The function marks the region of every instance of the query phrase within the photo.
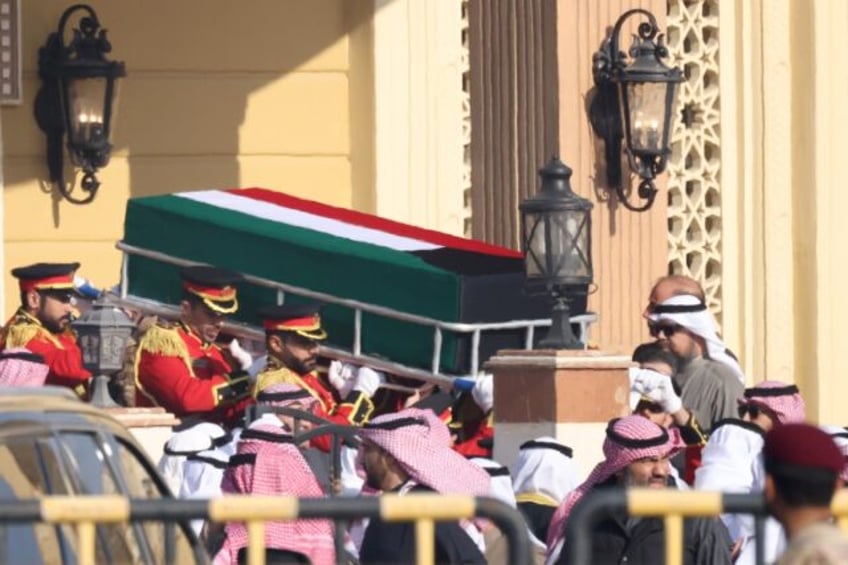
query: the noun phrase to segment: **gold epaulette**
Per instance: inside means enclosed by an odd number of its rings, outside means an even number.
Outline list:
[[[54,335],[41,325],[22,318],[15,318],[4,330],[4,342],[6,348],[25,347],[32,340],[36,338],[42,338],[50,342],[60,349],[64,349],[63,345]]]
[[[189,365],[191,364],[187,346],[175,328],[162,322],[158,322],[153,324],[141,331],[138,350],[160,355],[181,357],[179,358],[189,359]]]
[[[304,382],[297,373],[285,367],[268,367],[258,374],[256,379],[256,383],[254,387],[253,394],[254,398],[263,390],[271,386],[279,384],[291,384],[307,388]]]
[[[158,402],[145,389],[140,381],[138,369],[142,353],[145,352],[157,355],[176,357],[182,360],[189,372],[193,375],[192,363],[187,346],[179,334],[175,326],[154,316],[140,321],[138,342],[133,365],[133,377],[136,387],[158,407]]]

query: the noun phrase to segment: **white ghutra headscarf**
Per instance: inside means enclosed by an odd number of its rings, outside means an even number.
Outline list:
[[[745,384],[745,376],[740,365],[732,356],[728,354],[727,347],[718,335],[714,319],[707,309],[706,305],[696,296],[686,294],[674,296],[655,306],[649,316],[650,321],[656,323],[665,321],[677,324],[704,339],[706,343],[709,358],[724,363],[734,371],[741,382]]]

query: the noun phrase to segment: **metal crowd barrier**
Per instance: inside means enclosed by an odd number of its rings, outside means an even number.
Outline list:
[[[440,364],[444,331],[460,334],[471,334],[471,348],[470,375],[476,375],[480,368],[479,349],[482,332],[509,329],[520,329],[524,331],[524,349],[532,349],[536,328],[551,326],[551,319],[515,320],[504,322],[476,323],[448,322],[359,301],[341,298],[328,294],[255,276],[244,274],[244,280],[252,284],[277,290],[277,304],[283,304],[286,292],[311,299],[346,307],[354,311],[354,335],[350,360],[377,368],[372,359],[363,355],[361,350],[362,312],[433,328],[433,351],[430,375],[440,375]],[[122,253],[120,299],[125,300],[131,299],[128,293],[130,256],[135,255],[178,266],[189,266],[203,264],[119,242],[115,245]],[[597,313],[587,313],[570,317],[570,322],[580,325],[580,341],[587,344],[590,325],[598,320]],[[429,374],[421,370],[407,376],[394,370],[394,374],[419,378]],[[327,352],[331,357],[333,352]]]
[[[755,520],[756,563],[764,563],[762,543],[763,537],[763,520],[768,514],[763,494],[735,494],[718,492],[641,489],[600,489],[586,495],[575,508],[567,523],[566,538],[570,565],[591,565],[592,528],[607,513],[624,511],[630,516],[663,518],[665,534],[665,565],[683,565],[683,518],[717,516],[724,513],[737,514],[754,514]],[[842,530],[848,533],[848,488],[836,493],[832,505],[832,510]]]
[[[389,495],[378,497],[310,499],[282,496],[229,496],[208,500],[183,500],[169,499],[141,500],[115,496],[49,496],[38,499],[12,501],[0,500],[0,524],[41,522],[53,524],[72,524],[76,526],[78,542],[77,565],[95,565],[96,524],[148,521],[176,522],[195,519],[203,519],[218,523],[245,522],[248,530],[247,565],[261,565],[265,563],[264,542],[265,522],[301,519],[334,519],[379,518],[391,522],[415,522],[417,565],[428,565],[434,562],[435,522],[483,517],[492,521],[508,539],[508,563],[517,564],[532,563],[532,549],[523,519],[516,510],[496,499],[458,495],[412,494],[403,496]],[[337,562],[342,563],[343,556],[337,555]]]

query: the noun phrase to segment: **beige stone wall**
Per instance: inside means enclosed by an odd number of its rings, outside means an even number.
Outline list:
[[[374,211],[378,215],[456,235],[464,235],[463,201],[462,5],[460,0],[374,0],[376,7],[373,23],[374,91],[373,101],[375,150]]]
[[[844,400],[848,395],[848,359],[843,348],[844,322],[848,315],[848,294],[844,289],[844,266],[848,260],[845,221],[842,216],[848,205],[843,166],[848,147],[844,132],[848,126],[845,94],[848,90],[848,69],[844,57],[848,43],[848,4],[840,0],[801,1],[785,0],[763,0],[735,4],[735,8],[721,13],[722,129],[723,186],[733,198],[727,202],[724,226],[725,330],[729,341],[737,345],[750,380],[777,379],[797,382],[807,401],[809,418],[820,422],[846,425]]]
[[[374,0],[252,0],[248,3],[219,0],[153,0],[142,2],[94,2],[94,6],[112,41],[115,59],[125,60],[129,76],[122,80],[111,164],[98,174],[103,185],[93,205],[77,206],[56,200],[46,185],[45,139],[33,120],[32,103],[38,87],[37,52],[69,3],[57,0],[29,0],[22,2],[24,103],[18,107],[2,107],[6,285],[13,283],[7,271],[16,265],[37,261],[81,260],[83,274],[102,286],[114,283],[119,279],[119,255],[112,246],[121,236],[126,198],[194,189],[263,186],[337,205],[373,210],[373,121],[365,102],[373,98],[370,76],[373,58],[368,29],[375,7]],[[16,306],[15,293],[6,293],[6,313]]]
[[[593,201],[593,255],[596,292],[590,296],[590,309],[600,313],[600,323],[593,329],[592,339],[605,350],[630,354],[634,346],[649,338],[640,314],[645,305],[653,281],[667,272],[667,205],[664,174],[656,182],[660,191],[651,210],[643,213],[630,212],[610,199],[605,184],[603,142],[595,137],[588,120],[589,93],[594,86],[591,70],[592,57],[621,14],[634,7],[642,7],[654,13],[663,27],[666,1],[600,0],[583,1],[559,0],[558,5],[558,27],[560,126],[560,151],[562,159],[573,169],[572,186],[576,192]],[[621,35],[622,49],[630,48],[630,32],[624,28]],[[634,30],[640,19],[633,17],[627,20]],[[638,183],[633,181],[634,192]]]

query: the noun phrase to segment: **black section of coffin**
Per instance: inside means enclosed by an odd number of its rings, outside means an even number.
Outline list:
[[[516,320],[550,319],[553,305],[552,298],[546,295],[528,295],[524,289],[525,280],[523,262],[519,262],[521,269],[517,272],[461,277],[460,321],[468,323],[497,322]],[[525,344],[525,329],[506,329],[481,332],[479,355],[479,367],[500,349],[523,349]],[[457,348],[453,366],[443,368],[450,372],[462,374],[470,372],[472,334],[464,334],[457,337]],[[586,313],[588,285],[574,287],[569,294],[571,316]],[[548,327],[536,328],[534,335],[534,347],[547,335]],[[579,325],[572,324],[575,335],[579,336]]]

